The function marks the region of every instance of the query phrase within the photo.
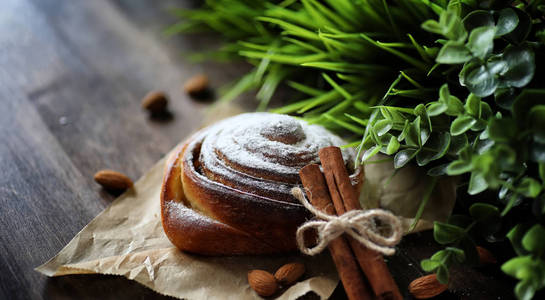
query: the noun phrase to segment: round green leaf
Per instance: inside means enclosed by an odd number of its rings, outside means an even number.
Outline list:
[[[474,146],[477,153],[477,154],[481,155],[485,153],[490,150],[495,143],[495,142],[489,139],[479,139],[479,141],[475,142]]]
[[[447,84],[443,84],[440,89],[439,92],[439,102],[441,102],[447,104],[447,102],[450,96],[450,91],[449,93],[448,85]]]
[[[463,19],[463,23],[465,27],[468,32],[472,31],[475,28],[486,26],[494,26],[494,21],[493,17],[490,13],[490,12],[483,10],[475,10],[470,13]]]
[[[430,139],[426,145],[426,148],[431,149],[438,154],[437,155],[437,156],[432,159],[437,159],[442,157],[446,152],[448,149],[450,145],[451,139],[450,134],[447,132],[440,132],[438,133],[432,134],[431,138]]]
[[[517,127],[515,123],[512,119],[504,118],[500,119],[496,118],[492,118],[489,122],[489,126],[488,129],[490,138],[495,141],[502,142],[509,142],[516,137],[517,131]]]
[[[470,215],[479,222],[487,222],[494,219],[500,218],[500,214],[499,209],[495,206],[490,204],[478,202],[470,206],[469,211]]]
[[[412,146],[421,146],[421,137],[420,120],[420,116],[418,116],[414,121],[410,123],[406,137],[405,137],[407,145]]]
[[[419,116],[421,121],[424,126],[424,128],[428,129],[430,132],[432,129],[432,127],[430,117],[427,113],[426,106],[423,104],[418,104],[414,109],[414,111],[415,115]],[[426,143],[424,142],[426,141],[422,141],[422,144]]]
[[[448,107],[445,103],[437,102],[431,102],[427,108],[427,114],[430,116],[436,116],[441,114],[447,110],[448,108]]]
[[[521,224],[518,224],[510,230],[507,234],[506,236],[510,241],[513,248],[518,255],[525,255],[529,253],[523,248],[522,244],[522,240],[527,228]]]
[[[460,227],[464,227],[464,228],[470,225],[473,221],[473,220],[470,216],[463,214],[465,215],[459,214],[453,214],[450,216],[449,217],[447,222],[452,225],[455,225]]]
[[[513,9],[509,8],[505,8],[500,11],[498,21],[496,25],[496,36],[501,36],[509,33],[513,31],[517,26],[519,22],[519,19],[517,14]]]
[[[436,276],[438,281],[443,284],[448,284],[448,282],[449,276],[447,267],[443,265],[442,265],[437,268]]]
[[[470,115],[476,118],[480,118],[481,112],[481,103],[480,105],[481,99],[474,94],[470,94],[466,100],[466,103],[464,107],[466,112]]]
[[[470,60],[472,57],[470,50],[463,44],[461,44],[452,41],[448,41],[441,49],[438,54],[436,58],[436,62],[443,64],[457,64],[464,63]]]
[[[515,294],[519,300],[531,300],[534,296],[536,289],[535,285],[531,279],[521,281],[516,285],[515,290]]]
[[[387,119],[383,119],[378,121],[374,124],[373,129],[378,136],[381,136],[387,133],[392,127],[393,126],[391,121]]]
[[[449,252],[445,249],[438,251],[431,256],[431,260],[440,261],[446,261],[449,255]]]
[[[422,128],[420,132],[420,139],[421,145],[425,145],[428,140],[430,136],[430,130],[429,130],[426,128]]]
[[[517,8],[511,7],[517,15],[519,21],[517,25],[514,30],[503,36],[513,44],[519,44],[524,41],[527,37],[531,29],[531,19],[529,15],[525,12]]]
[[[493,41],[495,33],[495,26],[482,26],[484,27],[479,27],[472,30],[469,36],[468,42],[466,45],[474,56],[483,59],[487,55],[491,53],[493,49]]]
[[[385,153],[387,145],[389,144],[391,139],[394,136],[392,135],[388,133],[387,133],[383,135],[378,137],[378,144],[382,146],[383,146],[381,150],[384,154]]]
[[[402,132],[400,133],[398,137],[398,141],[400,142],[404,140],[409,130],[410,126],[409,120],[407,119],[406,119],[404,124]]]
[[[405,149],[396,153],[394,157],[394,166],[396,169],[405,166],[409,161],[415,157],[418,152],[417,150],[413,149]]]
[[[468,194],[473,195],[477,194],[481,192],[482,192],[488,188],[488,184],[482,173],[478,173],[474,172],[471,175],[468,187]]]
[[[426,144],[426,148],[419,152],[416,157],[417,163],[419,166],[423,166],[434,160],[438,159],[442,157],[446,154],[448,149],[450,145],[450,134],[447,132],[433,133],[430,138]]]
[[[460,227],[453,225],[445,223],[439,222],[434,222],[434,238],[438,243],[443,244],[447,244],[452,243],[464,237],[465,233],[464,229]]]
[[[465,115],[461,115],[454,120],[451,125],[450,130],[451,135],[455,136],[458,135],[462,134],[471,128],[477,121],[476,119],[471,116]]]
[[[521,270],[525,268],[531,267],[533,263],[533,259],[532,257],[528,255],[529,256],[523,256],[515,257],[511,259],[502,265],[501,268],[503,272],[511,276],[518,278],[518,275]]]
[[[506,71],[508,66],[507,62],[504,59],[502,55],[493,55],[488,58],[486,62],[486,66],[488,70],[491,74],[497,74],[502,73]]]
[[[485,120],[479,119],[477,119],[477,121],[470,129],[473,131],[481,131],[485,129],[488,124]]]
[[[452,247],[447,247],[446,250],[450,253],[452,258],[454,258],[456,262],[460,263],[464,261],[465,259],[465,255],[463,250],[458,248]]]
[[[522,246],[528,251],[535,253],[542,254],[545,249],[545,227],[539,224],[536,224],[528,230],[522,239]]]
[[[427,271],[425,272],[430,272],[434,270],[440,266],[442,262],[438,261],[429,259],[425,259],[421,261],[421,266],[422,270]]]
[[[481,115],[481,119],[486,120],[487,120],[493,115],[492,110],[490,106],[487,102],[483,101],[481,101],[480,104]]]
[[[508,46],[504,52],[503,59],[507,64],[506,71],[500,74],[502,77],[502,83],[507,86],[519,87],[523,87],[531,81],[535,72],[535,56],[533,51],[529,47],[523,46]]]
[[[501,169],[509,169],[513,168],[513,165],[516,161],[517,154],[515,150],[510,146],[506,144],[496,144],[492,151],[493,151],[492,155],[495,157],[500,157],[502,158],[498,161],[497,159],[495,163],[499,165]]]
[[[390,141],[387,146],[386,149],[386,153],[387,155],[391,155],[398,151],[400,144],[397,139],[396,137],[392,136],[390,139]]]
[[[426,20],[421,26],[423,29],[429,32],[440,34],[443,32],[442,27],[437,21],[433,20]]]
[[[446,10],[440,15],[440,19],[439,23],[442,27],[442,34],[449,39],[455,41],[461,41],[465,40],[467,36],[467,32],[465,29],[461,19],[460,19],[459,15],[451,10]]]
[[[445,175],[447,174],[446,170],[448,166],[448,164],[443,164],[432,168],[428,170],[427,175],[433,177],[435,177]]]
[[[463,135],[455,136],[451,136],[451,145],[448,151],[449,153],[458,155],[457,154],[468,145],[468,141],[467,137],[464,133]]]
[[[497,87],[499,83],[494,74],[490,72],[488,68],[483,65],[477,63],[471,62],[465,65],[459,75],[460,79],[460,84],[467,87],[469,91],[477,96],[481,97],[485,97],[493,94]]]
[[[510,110],[518,94],[514,88],[499,88],[494,92],[494,97],[496,104],[502,108],[508,110]]]
[[[450,163],[447,168],[447,174],[451,176],[455,175],[459,175],[468,172],[470,172],[473,168],[472,164],[468,162],[460,160],[457,160]]]
[[[376,145],[372,147],[365,151],[362,157],[362,161],[365,161],[369,159],[375,155],[380,151],[381,147],[382,146]]]
[[[521,180],[521,181],[517,188],[517,191],[525,196],[530,198],[534,198],[538,196],[542,189],[542,185],[536,180],[530,177],[526,177]]]
[[[461,101],[455,96],[452,95],[448,97],[447,104],[447,109],[445,113],[450,116],[457,116],[462,113],[464,112],[464,107]]]

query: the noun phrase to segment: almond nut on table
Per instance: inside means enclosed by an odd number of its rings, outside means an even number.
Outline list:
[[[185,82],[184,87],[185,92],[193,96],[197,95],[206,91],[207,90],[209,81],[207,76],[203,74],[199,74],[201,75],[195,75]]]
[[[160,91],[151,91],[143,98],[141,104],[142,108],[149,111],[150,113],[155,114],[161,113],[165,111],[167,107],[168,101],[168,99],[165,93]]]
[[[262,270],[253,270],[248,273],[248,280],[249,284],[256,293],[261,296],[266,297],[273,295],[278,289],[278,284],[274,276],[270,273],[266,271]]]
[[[133,182],[129,177],[119,172],[111,170],[105,169],[97,172],[94,176],[94,180],[106,189],[111,190],[124,190],[129,188],[133,186]]]
[[[448,289],[448,285],[440,283],[437,279],[435,274],[432,274],[420,277],[412,281],[409,286],[409,292],[417,299],[426,299],[434,297],[438,295]]]
[[[296,262],[294,263],[289,263],[284,265],[277,270],[274,276],[279,283],[284,286],[288,286],[294,283],[304,274],[305,270],[305,266],[301,263]]]

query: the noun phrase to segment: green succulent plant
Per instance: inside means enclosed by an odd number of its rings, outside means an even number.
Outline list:
[[[440,176],[460,176],[464,187],[458,195],[457,212],[445,223],[435,222],[434,240],[447,247],[420,263],[423,270],[436,272],[440,282],[448,282],[448,268],[454,264],[478,265],[476,243],[492,243],[510,239],[515,255],[500,267],[505,273],[518,279],[514,294],[520,299],[528,299],[545,286],[545,77],[545,1],[410,0],[404,1],[369,0],[308,0],[294,1],[208,0],[201,9],[173,11],[183,19],[168,29],[167,34],[207,30],[219,32],[226,40],[222,47],[204,56],[219,59],[244,59],[255,67],[225,93],[219,101],[228,101],[249,90],[256,90],[260,110],[265,110],[280,83],[293,88],[292,99],[287,105],[271,110],[280,113],[293,114],[343,134],[351,140],[350,146],[358,148],[361,163],[380,153],[390,155],[396,169],[412,163],[427,169],[432,186]],[[431,193],[425,193],[415,219],[419,219]]]

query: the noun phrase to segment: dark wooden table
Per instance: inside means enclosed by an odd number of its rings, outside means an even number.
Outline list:
[[[235,78],[245,66],[233,68],[211,63],[192,64],[180,54],[207,49],[216,41],[207,37],[178,37],[166,40],[160,31],[176,20],[165,11],[171,6],[188,7],[193,1],[99,0],[86,1],[32,0],[2,0],[0,6],[0,299],[146,299],[163,297],[125,278],[112,276],[85,275],[48,278],[32,270],[55,254],[85,225],[115,199],[94,183],[92,177],[97,170],[104,168],[118,169],[136,180],[179,141],[200,125],[209,104],[193,101],[181,91],[182,83],[194,74],[206,72],[215,88]],[[404,293],[410,280],[423,274],[418,266],[420,259],[433,253],[434,246],[427,234],[410,237],[404,241],[399,254],[388,261]],[[463,277],[473,278],[472,282],[445,297],[451,298],[486,299],[510,299],[512,284],[489,284],[492,278],[498,283],[507,280],[494,271],[481,270]],[[161,89],[169,93],[172,118],[152,120],[140,109],[140,98],[152,89]],[[340,287],[335,293],[335,298],[343,298]]]

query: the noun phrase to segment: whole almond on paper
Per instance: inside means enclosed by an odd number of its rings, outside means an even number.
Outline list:
[[[168,102],[167,96],[163,92],[157,91],[152,91],[147,94],[142,100],[141,104],[142,108],[147,110],[151,113],[153,114],[157,114],[165,111],[167,106]]]
[[[276,280],[272,274],[266,271],[260,270],[253,270],[248,273],[248,280],[249,284],[256,293],[261,296],[266,297],[273,295],[278,289],[278,284]]]
[[[202,74],[191,77],[191,78],[185,82],[184,87],[185,92],[193,96],[200,94],[207,90],[209,81],[207,76]]]
[[[448,286],[445,284],[441,284],[437,279],[435,274],[431,274],[424,276],[420,277],[412,281],[409,286],[409,292],[417,299],[426,299],[431,298],[438,295],[447,290]]]
[[[111,190],[124,190],[129,188],[133,186],[133,183],[131,179],[125,175],[119,172],[111,170],[105,169],[106,170],[101,170],[94,174],[94,180],[101,185],[106,189]]]
[[[281,285],[288,286],[294,283],[304,274],[305,270],[305,266],[301,263],[296,262],[294,263],[289,263],[284,265],[278,269],[274,275],[276,279]]]
[[[480,263],[483,264],[493,264],[497,263],[497,261],[494,255],[488,250],[487,249],[480,246],[478,246],[476,247],[478,254]]]

